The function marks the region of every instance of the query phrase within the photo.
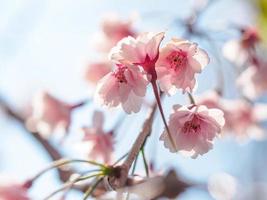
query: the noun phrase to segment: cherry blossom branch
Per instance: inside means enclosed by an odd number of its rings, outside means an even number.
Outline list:
[[[200,185],[198,184],[193,183],[189,183],[183,180],[178,176],[177,175],[174,170],[170,170],[166,175],[162,176],[156,176],[151,178],[147,178],[140,181],[138,181],[125,187],[118,189],[119,194],[127,192],[128,194],[134,194],[138,195],[141,199],[159,199],[163,198],[174,199],[179,195],[184,192],[187,188],[192,187],[196,187],[200,188]],[[105,197],[101,198],[101,197],[98,199],[105,199]],[[129,195],[127,196],[129,199]]]
[[[154,104],[151,111],[148,116],[144,123],[141,131],[132,147],[130,152],[129,153],[127,158],[124,162],[123,165],[127,167],[129,169],[131,166],[136,157],[143,146],[144,143],[147,137],[150,135],[152,127],[153,120],[157,106],[157,104]]]
[[[45,139],[37,132],[30,132],[25,125],[25,121],[24,117],[23,117],[12,109],[11,108],[3,99],[4,98],[0,98],[0,105],[8,116],[14,119],[22,125],[23,129],[37,141],[38,141],[40,145],[44,148],[52,160],[55,161],[62,159],[63,157],[57,149],[55,148]],[[58,169],[58,172],[60,180],[64,182],[68,181],[69,177],[75,172],[69,169],[70,170],[66,170]]]
[[[109,183],[111,187],[115,189],[119,188],[124,187],[128,178],[128,174],[130,169],[132,165],[135,160],[148,136],[150,135],[152,127],[153,120],[157,106],[155,102],[152,108],[152,109],[144,123],[142,129],[134,143],[126,159],[121,165],[117,167],[118,171],[118,172],[113,174],[109,176]]]

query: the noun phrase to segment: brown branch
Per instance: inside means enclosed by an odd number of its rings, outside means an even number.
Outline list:
[[[154,117],[157,106],[157,105],[158,104],[154,103],[153,107],[144,123],[142,129],[139,134],[134,143],[126,159],[123,163],[123,164],[117,167],[117,173],[112,174],[109,178],[109,182],[112,188],[117,189],[125,186],[128,177],[128,173],[135,159],[143,145],[148,136],[150,135],[152,127]]]
[[[19,123],[21,124],[26,133],[27,133],[31,136],[45,149],[49,156],[50,156],[51,160],[55,161],[63,158],[59,151],[50,144],[49,141],[44,138],[37,132],[32,132],[28,130],[25,124],[26,119],[21,115],[13,110],[8,104],[6,101],[4,101],[0,96],[0,105],[6,114],[13,119],[14,119]],[[69,170],[58,169],[58,171],[59,177],[61,181],[66,182],[74,172],[75,171]]]
[[[128,177],[128,172],[132,165],[134,160],[139,152],[148,136],[150,135],[157,105],[155,102],[144,123],[143,126],[130,151],[126,159],[123,164],[113,168],[113,172],[108,178],[110,186],[118,191],[119,193],[127,188],[128,192],[133,193],[139,193],[139,188],[147,187],[157,192],[150,197],[173,197],[183,192],[189,185],[183,181],[179,181],[173,173],[170,177],[169,174],[165,177],[158,177],[142,180],[140,186],[140,181],[135,181],[130,177]],[[11,108],[4,100],[0,98],[0,105],[3,109],[7,115],[19,122],[26,131],[28,133],[38,141],[41,145],[47,152],[52,160],[55,161],[61,159],[63,157],[57,149],[55,148],[45,139],[37,132],[30,132],[25,125],[25,119]],[[92,195],[95,197],[99,197],[109,191],[106,186],[107,182],[102,181],[99,185],[94,191]],[[67,182],[71,175],[76,172],[72,170],[65,170],[57,168],[59,175],[60,180],[63,182]],[[85,191],[90,185],[86,184],[87,185],[76,185],[71,188],[76,189],[81,191]]]
[[[170,199],[174,199],[175,198],[185,191],[190,187],[195,187],[200,188],[201,186],[205,188],[205,185],[202,185],[194,183],[190,183],[179,176],[178,176],[174,170],[170,170],[166,175],[160,175],[149,178],[140,179],[136,179],[133,177],[128,179],[124,187],[117,189],[117,195],[118,193],[117,199],[121,199],[118,196],[123,193],[128,193],[137,195],[140,199],[149,199],[153,200],[166,198]],[[98,196],[98,199],[103,200],[112,199],[116,198],[112,197],[108,199],[104,192],[102,195]]]

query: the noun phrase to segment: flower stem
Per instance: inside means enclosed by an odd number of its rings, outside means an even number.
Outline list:
[[[124,155],[120,157],[117,161],[113,163],[113,167],[114,166],[116,165],[126,157],[128,156],[128,153],[125,153]]]
[[[100,178],[90,187],[88,189],[85,193],[84,198],[83,196],[83,200],[86,200],[93,192],[97,186],[103,179],[103,178],[104,177]]]
[[[144,147],[141,149],[141,152],[144,164],[145,168],[146,176],[149,177],[149,169],[147,161],[145,156]]]
[[[56,190],[46,197],[45,196],[44,200],[48,200],[51,199],[52,196],[56,195],[56,194],[65,190],[66,190],[66,192],[74,186],[74,184],[80,181],[81,181],[85,180],[85,176],[84,178],[83,175],[78,176],[77,178],[70,182],[65,183],[63,186]],[[99,175],[103,175],[101,174],[92,174],[94,175],[86,176],[86,180],[87,179],[88,179],[99,176]]]
[[[134,161],[132,169],[131,175],[134,175],[136,168],[139,155],[139,153],[138,153]]]
[[[61,198],[59,199],[65,200],[67,195],[68,195],[69,191],[72,189],[75,184],[76,183],[80,181],[85,180],[85,178],[89,179],[103,174],[98,173],[100,174],[95,174],[88,176],[89,175],[85,176],[83,175],[86,174],[85,172],[84,174],[80,175],[74,179],[74,180],[70,182],[68,186],[66,186],[65,191],[62,192],[64,192]],[[92,172],[95,170],[91,170],[88,172]],[[96,171],[99,172],[100,172],[100,170]]]
[[[188,96],[189,99],[191,104],[196,105],[196,103],[193,96],[190,92],[187,92]]]
[[[52,164],[35,175],[31,180],[31,182],[33,182],[41,176],[50,170],[55,169],[53,168],[58,168],[65,165],[72,163],[85,163],[101,167],[102,168],[106,168],[106,166],[101,164],[94,161],[78,159],[69,159],[71,160],[66,159],[63,159],[56,161],[52,163]]]
[[[153,90],[155,98],[156,98],[157,105],[158,105],[161,116],[166,130],[171,143],[174,149],[177,149],[174,141],[172,137],[166,121],[163,110],[161,103],[160,96],[159,94],[157,85],[155,80],[152,79],[151,83],[152,85]]]

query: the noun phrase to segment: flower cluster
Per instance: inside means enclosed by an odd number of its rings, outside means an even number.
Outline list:
[[[151,82],[159,81],[160,89],[168,94],[173,94],[177,89],[181,89],[184,91],[192,91],[196,84],[195,74],[201,72],[204,67],[209,63],[209,58],[206,52],[197,46],[197,45],[186,40],[174,39],[167,43],[164,47],[160,48],[161,43],[164,37],[164,33],[159,33],[155,34],[151,33],[144,33],[137,37],[138,38],[128,37],[123,39],[110,51],[110,57],[116,66],[113,72],[111,72],[104,77],[98,84],[98,88],[96,93],[99,100],[104,104],[111,107],[121,105],[127,113],[138,112],[141,107],[140,98],[145,96],[147,85]]]
[[[261,40],[258,31],[255,27],[244,27],[240,29],[241,35],[239,39],[229,41],[225,44],[223,48],[223,52],[225,57],[232,62],[239,68],[240,74],[236,82],[238,87],[244,96],[252,100],[257,98],[266,93],[267,89],[267,82],[265,77],[267,76],[267,62],[265,57],[259,54],[260,50],[259,49],[259,44]]]
[[[110,52],[110,58],[115,66],[114,70],[102,78],[98,83],[96,93],[96,100],[110,107],[114,107],[121,105],[125,112],[130,113],[135,112],[139,112],[143,98],[146,94],[147,86],[151,83],[153,87],[158,83],[163,92],[169,95],[173,95],[180,88],[183,93],[188,92],[192,92],[196,84],[196,74],[201,72],[205,66],[209,63],[209,58],[206,52],[196,44],[186,40],[178,39],[173,39],[164,46],[160,47],[165,33],[155,33],[142,33],[136,38],[129,36],[121,40]],[[171,152],[184,151],[191,152],[191,157],[197,157],[197,155],[206,153],[212,146],[212,140],[220,133],[224,123],[223,113],[217,109],[209,109],[204,106],[198,106],[192,105],[188,107],[184,106],[174,106],[174,114],[171,115],[169,124],[161,137],[165,145]]]

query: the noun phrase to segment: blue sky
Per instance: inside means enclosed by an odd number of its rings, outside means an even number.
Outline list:
[[[182,35],[182,28],[170,26],[174,17],[186,17],[189,13],[194,1],[171,0],[167,1],[153,0],[137,0],[133,1],[117,0],[113,1],[107,0],[94,1],[90,0],[46,0],[42,1],[28,0],[12,0],[6,1],[0,0],[0,94],[5,96],[8,101],[19,110],[23,110],[28,104],[33,93],[41,89],[47,89],[55,95],[70,102],[74,102],[87,97],[90,93],[88,86],[82,78],[82,73],[87,62],[91,60],[99,59],[100,55],[91,48],[93,34],[99,31],[99,23],[103,15],[108,12],[115,12],[125,18],[132,12],[140,13],[140,18],[134,25],[137,30],[144,31],[167,31],[167,37],[178,36]],[[156,160],[158,169],[166,170],[171,166],[176,168],[178,172],[187,178],[198,181],[204,181],[213,173],[225,171],[237,176],[242,177],[251,170],[248,163],[250,160],[252,149],[256,147],[254,142],[244,145],[239,145],[232,139],[217,140],[213,150],[204,156],[194,160],[175,154],[170,154],[158,140],[159,134],[163,128],[160,118],[156,118],[153,135],[150,139],[146,149],[148,156]],[[10,173],[22,179],[32,175],[50,162],[49,158],[40,146],[23,131],[19,125],[0,114],[0,171]],[[226,24],[230,22],[248,24],[252,17],[243,10],[249,9],[242,0],[233,1],[229,0],[218,0],[205,14],[200,25],[204,28],[210,28],[225,36],[216,42],[220,48],[223,38],[228,36],[223,29]],[[123,138],[117,144],[116,156],[120,155],[128,149],[136,135],[147,110],[143,110],[138,118],[137,114],[126,117],[125,124],[120,129],[118,138]],[[54,173],[50,173],[35,184],[31,194],[34,198],[38,200],[59,185],[58,181],[53,177]],[[205,71],[198,77],[199,83],[198,93],[208,89],[216,85],[214,66],[216,62],[212,61]],[[83,125],[89,125],[92,111],[96,107],[89,105],[83,110],[79,110],[73,114],[75,121],[70,133],[75,135],[76,130]],[[205,192],[193,191],[185,194],[182,199],[187,200],[207,200],[212,199]],[[171,110],[171,106],[176,103],[186,103],[186,98],[181,95],[176,95],[175,97],[167,98],[164,103],[167,113]],[[72,143],[70,138],[63,147],[63,151],[72,156],[77,156],[74,148],[68,148]],[[107,121],[106,128],[112,127],[114,120],[110,120],[114,114],[106,112]],[[212,54],[212,50],[202,41],[198,42]],[[230,81],[234,74],[228,74],[230,69],[223,69]],[[235,91],[231,89],[227,94],[230,98],[235,96]],[[137,129],[128,131],[129,123]],[[74,194],[70,199],[74,198],[79,194]]]

